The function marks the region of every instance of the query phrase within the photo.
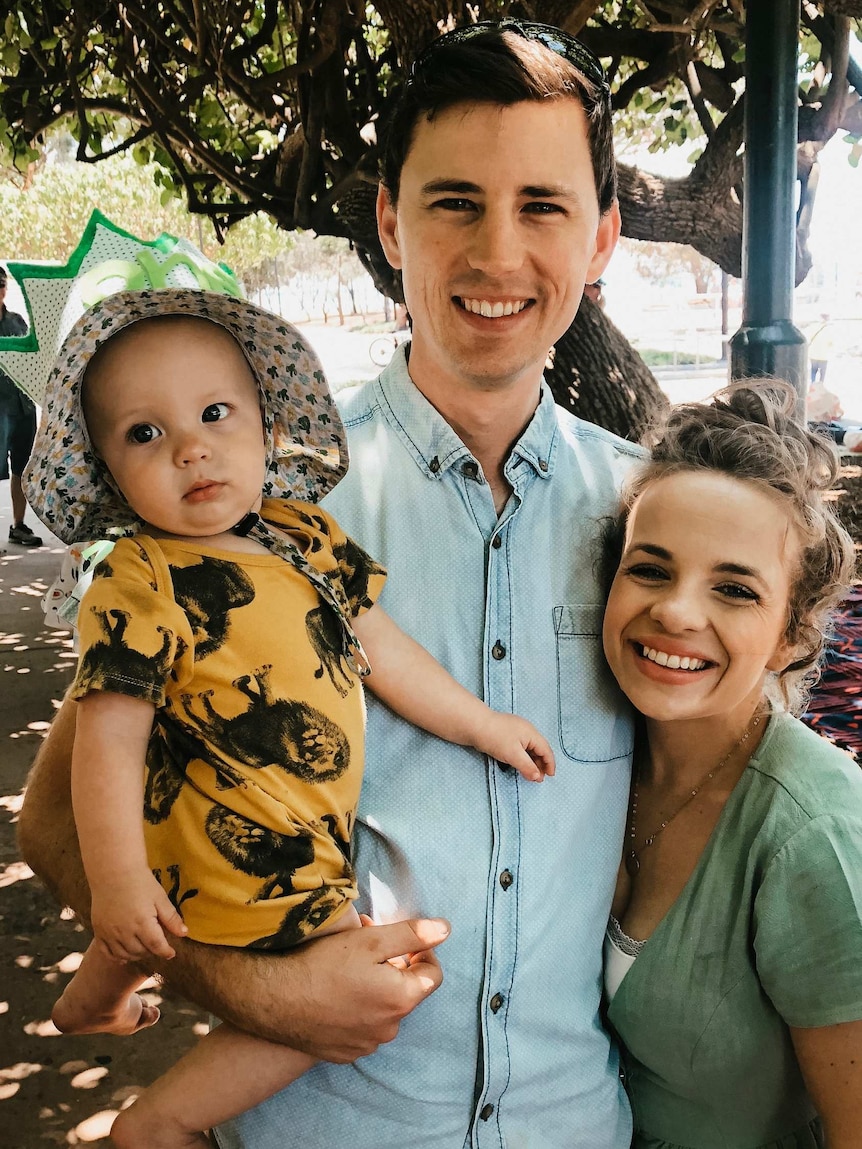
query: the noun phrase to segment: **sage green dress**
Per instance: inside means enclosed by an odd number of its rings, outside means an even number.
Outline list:
[[[623,1044],[626,1082],[634,1114],[634,1149],[814,1149],[825,1144],[820,1124],[796,1062],[788,1026],[807,1028],[862,1019],[862,772],[852,759],[788,715],[774,714],[757,751],[731,795],[692,876],[623,979],[609,1007],[608,1020]]]

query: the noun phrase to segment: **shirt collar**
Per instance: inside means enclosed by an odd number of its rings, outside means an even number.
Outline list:
[[[397,349],[393,358],[374,384],[382,411],[418,465],[429,478],[440,478],[449,468],[460,460],[472,458],[471,453],[451,427],[413,383],[407,368],[406,347],[403,343]],[[505,468],[506,478],[515,478],[510,473],[523,461],[529,464],[538,476],[546,480],[553,472],[557,431],[556,406],[549,387],[543,382],[539,404],[533,417],[512,451]]]

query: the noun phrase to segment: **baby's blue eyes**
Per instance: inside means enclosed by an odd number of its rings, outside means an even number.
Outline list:
[[[229,408],[227,404],[223,403],[215,403],[207,406],[202,415],[202,422],[215,422],[220,420],[226,418],[229,413]]]
[[[129,441],[139,444],[146,444],[155,440],[161,433],[153,424],[140,424],[135,426],[129,431],[128,436]]]

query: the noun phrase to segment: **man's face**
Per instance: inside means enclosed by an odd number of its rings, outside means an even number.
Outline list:
[[[0,281],[0,310],[1,312],[5,304],[5,300],[7,292],[7,281]]]
[[[391,266],[401,269],[407,305],[414,324],[409,371],[419,387],[495,390],[538,383],[549,349],[571,325],[586,282],[597,279],[607,264],[620,231],[617,205],[600,218],[588,145],[586,116],[575,98],[543,102],[525,101],[513,105],[463,104],[448,109],[431,121],[420,119],[402,171],[397,208],[382,189],[378,198],[378,223],[383,247]]]

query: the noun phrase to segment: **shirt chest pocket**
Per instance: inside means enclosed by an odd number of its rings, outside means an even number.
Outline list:
[[[556,640],[559,724],[561,745],[567,757],[584,762],[605,762],[632,755],[634,736],[633,712],[618,687],[604,659],[601,637],[603,605],[575,604],[554,607],[554,623]]]

